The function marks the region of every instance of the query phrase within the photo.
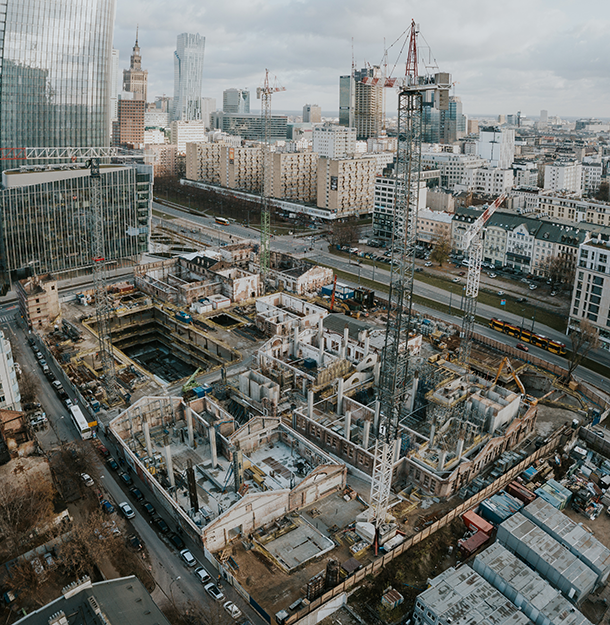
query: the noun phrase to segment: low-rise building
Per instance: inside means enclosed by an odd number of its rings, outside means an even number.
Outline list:
[[[15,287],[21,313],[23,317],[31,328],[38,330],[45,328],[55,320],[60,313],[60,309],[56,279],[50,273],[41,275],[35,275],[29,278],[17,281]]]
[[[1,330],[0,333],[0,410],[21,411],[21,398],[12,351],[11,343]]]
[[[152,144],[145,146],[144,153],[144,159],[146,164],[152,165],[155,177],[174,176],[178,175],[178,169],[177,146],[170,144]]]
[[[453,214],[440,211],[433,211],[427,208],[423,208],[418,211],[417,216],[417,242],[429,247],[442,240],[451,241]]]

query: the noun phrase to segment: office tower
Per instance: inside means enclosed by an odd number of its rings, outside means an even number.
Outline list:
[[[461,98],[452,95],[449,99],[449,106],[447,110],[440,110],[440,142],[446,144],[450,144],[454,143],[466,134],[466,118],[462,111],[462,107]]]
[[[110,105],[110,120],[112,121],[118,119],[118,95],[121,90],[119,79],[119,51],[115,49],[112,49],[110,77],[110,87],[109,91]]]
[[[115,0],[21,0],[2,4],[6,12],[0,11],[0,43],[3,37],[3,52],[0,70],[0,147],[20,147],[109,146],[110,81]],[[8,161],[1,161],[0,169],[6,168]],[[13,161],[11,167],[21,163]]]
[[[354,110],[355,104],[354,100],[355,94],[355,81],[353,76],[349,75],[340,76],[339,83],[339,125],[349,127],[354,127]]]
[[[545,125],[548,124],[548,110],[541,110],[540,113],[540,117],[539,121],[540,123]]]
[[[250,92],[246,89],[240,89],[232,88],[224,91],[223,94],[223,112],[231,114],[250,114]]]
[[[130,149],[141,149],[144,143],[145,121],[145,101],[140,99],[135,99],[128,96],[135,95],[128,92],[124,92],[119,96],[118,109],[118,119],[113,129],[113,145],[119,147]]]
[[[133,100],[142,100],[146,102],[147,96],[147,82],[148,70],[142,70],[140,50],[138,43],[138,34],[136,31],[136,38],[131,57],[129,69],[123,71],[123,91],[133,93]]]
[[[322,120],[321,115],[321,107],[315,104],[311,105],[307,103],[303,108],[303,112],[302,121],[305,123],[321,123]]]
[[[211,129],[210,122],[211,124],[210,115],[216,111],[216,99],[208,97],[203,97],[201,101],[202,113],[202,121],[207,129]]]
[[[202,121],[201,105],[203,68],[205,44],[205,38],[197,34],[182,33],[177,38],[177,46],[174,56],[174,106],[172,119],[182,121]]]
[[[478,143],[478,155],[489,162],[492,167],[496,167],[500,169],[506,169],[510,168],[514,159],[515,133],[513,129],[500,128],[496,127],[481,127],[480,131]]]

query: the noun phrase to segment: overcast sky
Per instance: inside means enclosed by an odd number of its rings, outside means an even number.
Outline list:
[[[338,77],[351,71],[352,37],[356,64],[381,64],[385,45],[389,47],[409,27],[412,17],[418,24],[441,70],[452,72],[456,93],[462,100],[465,115],[521,113],[538,117],[540,109],[548,109],[549,115],[610,117],[610,0],[433,0],[227,0],[118,0],[114,42],[120,53],[121,69],[127,69],[138,23],[143,68],[148,70],[148,100],[162,94],[173,95],[173,54],[178,33],[198,33],[206,37],[203,96],[215,97],[221,109],[223,89],[234,87],[249,87],[253,110],[259,110],[254,89],[262,83],[266,67],[287,90],[273,96],[272,110],[300,110],[305,103],[317,103],[327,112],[338,111]],[[403,75],[406,55],[396,44],[388,53],[390,67],[400,59],[393,76]],[[387,114],[394,114],[396,96],[387,89]]]

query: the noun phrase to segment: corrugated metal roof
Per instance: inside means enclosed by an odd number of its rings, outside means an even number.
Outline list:
[[[486,566],[502,579],[507,585],[526,599],[527,603],[550,619],[553,625],[592,625],[575,607],[547,582],[498,542],[494,544],[476,557],[473,566],[478,572],[483,573],[482,565]],[[523,606],[524,611],[528,613],[527,609]]]

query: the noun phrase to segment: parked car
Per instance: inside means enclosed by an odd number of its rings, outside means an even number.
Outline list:
[[[433,263],[430,261],[428,261],[424,263],[424,266],[427,267],[431,267]]]
[[[119,475],[120,479],[127,485],[129,486],[133,484],[133,480],[129,474],[125,472],[120,472]]]
[[[111,469],[115,471],[119,469],[119,465],[113,457],[109,456],[106,461],[106,463]]]
[[[492,279],[497,277],[497,274],[493,272],[491,272],[490,274],[489,272],[489,277],[492,278]]]
[[[527,298],[523,297],[521,297],[516,300],[519,303],[523,303],[527,302]]]
[[[144,496],[138,488],[134,486],[129,489],[129,493],[133,496],[135,500],[139,502],[144,500]]]
[[[530,290],[534,290],[538,288],[537,285],[533,284],[530,284],[529,287]]]
[[[466,272],[465,271],[461,271],[457,274],[460,276],[465,276],[466,274]]]
[[[187,566],[192,567],[197,563],[196,559],[188,549],[183,549],[180,553],[181,558],[182,558],[187,565]]]
[[[118,504],[119,508],[124,515],[127,519],[130,519],[135,517],[135,513],[131,507],[127,502],[122,502]]]
[[[128,537],[129,544],[135,549],[139,551],[143,548],[143,546],[140,540],[137,535],[133,534]]]
[[[82,473],[81,475],[81,479],[84,483],[85,485],[89,487],[94,485],[94,480],[86,473]]]
[[[110,454],[110,453],[107,448],[103,445],[99,444],[97,447],[98,450],[102,457],[107,458]]]
[[[232,601],[228,601],[223,604],[223,607],[228,614],[234,619],[239,619],[242,615],[241,611]]]
[[[501,290],[499,290],[498,292],[497,290],[497,295],[500,296],[504,296],[505,294],[505,292]]]
[[[152,518],[152,523],[156,526],[158,530],[164,534],[168,534],[170,532],[170,528],[167,524],[160,516],[157,515]]]
[[[143,507],[147,514],[151,516],[155,515],[155,508],[148,501],[144,501],[143,506]]]
[[[455,283],[459,283],[460,281],[461,280],[457,277],[456,277],[452,279],[452,282]]]
[[[525,352],[529,352],[529,347],[521,343],[517,343],[515,347]]]
[[[27,341],[30,346],[33,347],[35,345],[35,341],[33,337],[28,337]]]
[[[218,601],[225,599],[224,595],[217,587],[214,583],[208,583],[204,588],[207,593],[214,599]]]
[[[180,536],[174,533],[172,533],[168,538],[171,543],[178,549],[182,550],[185,546],[184,542]]]
[[[557,295],[557,292],[553,290],[552,292],[551,290],[550,296],[554,297],[555,296]]]
[[[206,570],[202,567],[198,567],[194,572],[201,582],[202,583],[207,583],[211,579],[210,576]]]

